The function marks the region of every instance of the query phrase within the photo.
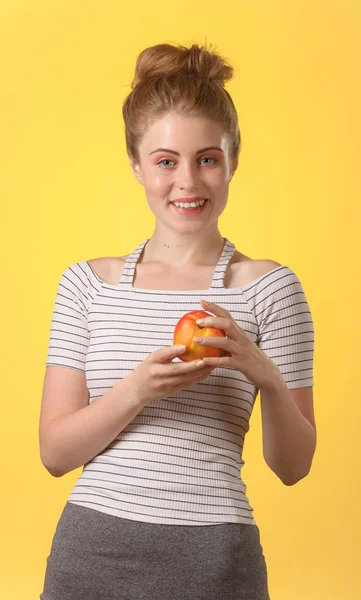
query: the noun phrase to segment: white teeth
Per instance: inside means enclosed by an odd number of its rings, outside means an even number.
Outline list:
[[[179,202],[173,202],[177,207],[188,208],[190,207],[193,208],[204,205],[205,199],[204,199],[198,202],[185,203]]]

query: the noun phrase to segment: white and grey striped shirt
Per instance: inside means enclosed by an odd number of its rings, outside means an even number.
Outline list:
[[[246,285],[228,289],[224,287],[224,276],[236,246],[226,238],[209,290],[149,290],[132,287],[135,266],[148,239],[142,242],[127,258],[120,282],[114,286],[101,280],[85,260],[69,266],[60,277],[54,306],[46,365],[66,366],[85,372],[91,403],[128,375],[154,350],[172,345],[175,325],[184,314],[193,310],[201,310],[201,297],[226,308],[244,331],[279,367],[288,388],[313,386],[314,327],[311,312],[299,278],[289,267],[282,265]],[[217,367],[205,380],[165,398],[150,402],[119,434],[109,446],[85,465],[68,498],[70,502],[123,518],[152,523],[187,525],[209,525],[229,522],[255,525],[255,521],[241,476],[243,446],[258,389],[238,370],[228,367]]]

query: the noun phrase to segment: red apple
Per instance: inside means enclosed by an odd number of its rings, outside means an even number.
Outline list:
[[[178,356],[179,359],[187,362],[206,357],[218,357],[222,355],[223,349],[216,347],[204,346],[193,341],[193,337],[226,337],[226,333],[222,330],[211,326],[201,326],[196,323],[197,319],[213,316],[206,312],[201,310],[195,310],[184,314],[175,327],[173,342],[176,345],[186,345],[186,350]]]

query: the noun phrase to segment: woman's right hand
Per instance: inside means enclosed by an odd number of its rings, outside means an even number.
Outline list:
[[[173,362],[171,360],[186,350],[178,350],[176,346],[167,346],[156,350],[149,354],[127,377],[131,386],[132,394],[138,402],[145,405],[153,400],[167,397],[175,392],[182,390],[204,380],[213,370],[215,366],[196,365],[196,361],[182,362]]]

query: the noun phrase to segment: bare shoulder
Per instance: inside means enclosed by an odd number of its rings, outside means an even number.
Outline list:
[[[282,264],[270,259],[253,259],[245,255],[238,253],[235,264],[235,272],[233,286],[231,287],[240,287],[248,284],[278,267]]]
[[[118,257],[103,257],[91,259],[87,260],[87,262],[93,270],[98,276],[102,281],[111,285],[117,285],[124,267],[125,262],[128,255]]]
[[[274,260],[268,259],[253,259],[251,265],[251,271],[255,278],[259,277],[275,269],[282,265]]]

